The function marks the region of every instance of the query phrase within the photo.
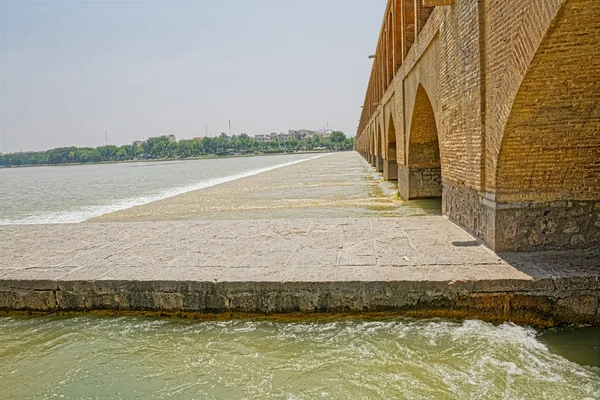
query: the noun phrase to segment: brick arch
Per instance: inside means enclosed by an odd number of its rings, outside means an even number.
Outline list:
[[[397,142],[395,125],[391,111],[386,119],[387,122],[386,127],[386,159],[396,161],[397,159]]]
[[[423,86],[419,84],[416,92],[413,110],[410,119],[410,129],[408,137],[407,169],[401,185],[399,176],[399,182],[401,194],[404,199],[440,197],[442,192],[440,145],[438,134],[438,128],[433,107],[429,97]]]
[[[415,101],[417,97],[417,93],[420,89],[424,90],[431,104],[435,117],[439,137],[443,139],[444,135],[442,123],[442,116],[441,107],[442,101],[441,84],[439,67],[439,40],[436,36],[424,52],[419,61],[408,74],[405,81],[404,93],[405,103],[404,105],[405,131],[410,132],[412,120],[412,116],[414,113]]]
[[[376,138],[375,142],[376,146],[376,160],[375,167],[378,172],[383,172],[384,160],[384,155],[385,137],[381,125],[378,121],[375,125],[375,134],[374,132]]]
[[[384,181],[394,181],[398,179],[397,148],[397,141],[395,125],[391,111],[386,114],[386,118],[384,119],[385,127],[385,148],[383,172]]]
[[[600,81],[597,76],[600,63],[600,47],[597,42],[600,29],[600,2],[593,0],[566,0],[538,48],[521,83],[511,108],[502,136],[495,169],[495,179],[490,188],[496,192],[496,202],[507,202],[567,200],[600,200]]]
[[[437,123],[431,102],[423,86],[419,85],[415,99],[408,140],[408,163],[409,167],[417,167],[422,168],[437,167],[441,166]]]
[[[378,157],[377,152],[377,138],[375,126],[372,124],[370,128],[370,140],[371,152],[370,150],[371,158],[371,164],[372,166],[376,166],[377,158]]]

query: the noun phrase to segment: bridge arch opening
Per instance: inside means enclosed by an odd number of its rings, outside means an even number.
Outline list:
[[[396,140],[396,133],[393,119],[390,113],[388,117],[387,130],[387,134],[386,149],[383,172],[384,180],[389,181],[393,181],[398,179],[397,149]]]
[[[382,130],[380,124],[377,124],[376,131],[376,162],[375,167],[377,172],[383,172],[384,162],[383,145],[384,147],[384,138]]]
[[[441,162],[439,141],[434,111],[428,95],[423,86],[419,85],[416,96],[411,121],[409,137],[407,168],[407,178],[401,193],[404,199],[431,198],[437,198],[442,196]]]
[[[370,137],[371,149],[371,164],[374,168],[376,166],[377,156],[377,141],[375,129],[373,126],[371,129]]]

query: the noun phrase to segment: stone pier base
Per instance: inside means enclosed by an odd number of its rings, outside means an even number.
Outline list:
[[[400,195],[406,200],[424,198],[434,198],[442,196],[442,191],[441,170],[439,167],[435,168],[420,168],[401,166],[398,169],[398,176],[397,176]]]
[[[384,161],[382,157],[377,157],[379,156],[375,157],[375,168],[377,172],[383,172],[383,165]]]
[[[383,165],[383,176],[385,181],[393,181],[398,179],[398,166],[395,160],[384,160]]]
[[[566,200],[553,202],[509,204],[491,203],[495,208],[495,231],[494,250],[499,251],[515,251],[522,252],[577,249],[600,248],[600,202],[590,201],[570,201]]]
[[[492,194],[478,192],[473,189],[445,182],[443,188],[442,212],[454,222],[466,228],[469,232],[482,239],[495,251],[526,252],[600,248],[600,201],[588,201],[566,200],[546,202],[498,203]]]

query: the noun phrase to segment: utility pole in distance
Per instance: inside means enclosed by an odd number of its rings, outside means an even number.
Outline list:
[[[108,143],[107,136],[107,132],[105,129],[105,144],[107,147]]]
[[[229,135],[231,138],[231,120],[229,120]]]

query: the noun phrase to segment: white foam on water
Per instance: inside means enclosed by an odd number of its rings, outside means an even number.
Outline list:
[[[312,321],[284,322],[269,320],[194,321],[171,319],[152,320],[145,317],[95,317],[86,315],[68,318],[54,316],[31,319],[16,317],[0,318],[0,331],[16,349],[0,367],[8,382],[9,397],[20,398],[35,387],[39,394],[72,394],[89,387],[106,387],[102,383],[109,382],[112,393],[133,388],[121,377],[131,370],[141,397],[176,394],[180,397],[197,397],[197,393],[221,395],[224,381],[234,393],[242,393],[248,398],[390,398],[509,399],[600,399],[600,376],[595,369],[575,364],[550,351],[537,340],[535,330],[510,324],[495,325],[479,321],[410,320],[398,319],[367,321],[352,319],[318,322]],[[28,387],[17,384],[33,374],[44,378],[53,373],[47,382],[36,380]],[[56,359],[65,353],[73,362],[56,364]]]
[[[332,153],[326,153],[304,159],[282,163],[266,167],[248,170],[238,173],[211,179],[207,179],[188,185],[167,189],[155,194],[143,196],[120,199],[116,199],[109,204],[90,206],[83,206],[72,210],[32,215],[21,219],[0,219],[0,225],[54,224],[75,223],[79,223],[92,218],[161,200],[193,191],[200,190],[220,184],[244,178],[284,167],[327,156]]]

